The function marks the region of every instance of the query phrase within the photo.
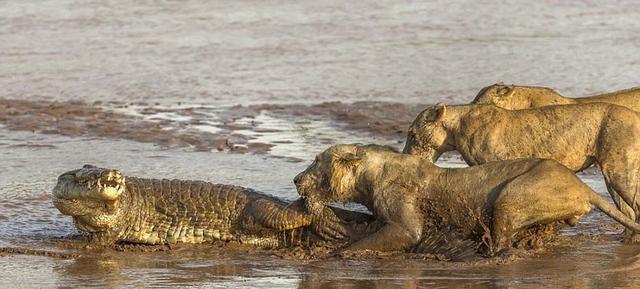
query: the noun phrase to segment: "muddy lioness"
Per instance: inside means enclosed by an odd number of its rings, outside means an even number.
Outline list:
[[[470,237],[482,239],[491,252],[497,252],[512,245],[512,238],[519,232],[532,226],[562,221],[575,226],[579,218],[595,207],[636,232],[640,232],[640,226],[602,198],[576,177],[572,171],[555,161],[539,159],[524,159],[493,162],[478,166],[462,168],[441,168],[418,156],[398,153],[379,146],[335,145],[318,155],[313,163],[293,180],[299,193],[311,207],[323,208],[327,204],[335,202],[356,202],[366,206],[383,226],[376,232],[350,245],[346,250],[363,250],[392,251],[405,249],[418,243],[426,232],[425,227],[438,226],[456,227]]]
[[[452,106],[436,105],[421,112],[409,128],[404,152],[420,155],[435,162],[443,152],[457,150],[469,165],[476,165],[494,161],[532,157],[539,158],[554,159],[575,172],[581,171],[595,163],[599,165],[604,175],[608,190],[620,209],[635,220],[639,208],[640,170],[640,114],[620,106],[601,103],[551,106],[524,110],[507,110],[491,105],[460,105]]]
[[[587,97],[569,98],[561,95],[551,88],[530,86],[522,86],[498,84],[485,87],[481,90],[472,102],[474,104],[492,104],[507,109],[523,109],[554,105],[600,102],[614,104],[623,106],[635,111],[640,111],[640,87],[636,87],[628,89],[597,95]]]

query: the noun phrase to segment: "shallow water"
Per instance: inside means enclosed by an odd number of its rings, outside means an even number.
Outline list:
[[[84,101],[88,108],[97,108],[130,118],[120,123],[89,119],[80,113],[51,111],[0,112],[0,120],[8,126],[0,129],[0,246],[66,251],[46,240],[78,233],[68,217],[60,215],[51,204],[49,193],[59,173],[87,164],[117,168],[129,175],[203,180],[247,186],[290,200],[297,196],[291,180],[317,152],[334,143],[355,142],[402,146],[402,132],[411,117],[403,115],[418,103],[469,102],[481,87],[497,82],[552,86],[565,95],[576,96],[637,86],[640,73],[640,6],[634,1],[374,1],[198,1],[89,1],[67,0],[23,1],[0,1],[0,99]],[[82,257],[67,259],[22,255],[0,256],[0,288],[92,287],[111,288],[163,287],[316,288],[404,287],[422,288],[640,288],[640,260],[633,259],[640,251],[640,246],[622,245],[618,234],[622,228],[595,210],[574,227],[562,230],[558,246],[520,260],[468,264],[396,258],[361,260],[334,259],[310,261],[288,260],[265,254],[249,254],[204,246],[157,252],[80,252]],[[603,196],[607,193],[598,171],[592,170],[579,176]],[[363,100],[390,101],[353,106],[337,104],[303,109],[296,104],[312,105],[325,101],[353,102]],[[168,134],[156,138],[114,133],[153,127]],[[384,121],[343,117],[354,112],[384,115]],[[167,137],[200,138],[200,142],[172,146]],[[234,106],[284,104],[283,112]],[[218,136],[233,142],[218,152],[211,139]],[[440,161],[443,166],[464,166],[455,155]],[[248,155],[227,152],[252,146],[263,149],[249,149]],[[121,130],[93,129],[117,125]],[[25,121],[29,114],[45,115]]]
[[[538,288],[543,285],[558,288],[636,288],[640,278],[636,271],[602,272],[607,269],[624,268],[625,260],[640,252],[640,246],[622,245],[617,234],[622,228],[599,212],[592,212],[576,227],[563,230],[562,235],[568,237],[556,247],[523,260],[512,261],[504,265],[451,263],[428,260],[397,259],[343,260],[337,259],[306,261],[281,259],[264,252],[250,255],[203,245],[162,252],[81,252],[81,257],[68,260],[36,256],[16,255],[1,257],[0,270],[11,274],[0,274],[0,287],[7,288],[16,286],[28,288],[89,286],[114,288],[163,287],[172,284],[187,287],[232,287],[249,288],[262,287],[275,288],[372,287],[385,288],[390,286],[442,288],[458,288],[463,285],[478,288]],[[69,217],[62,216],[51,205],[48,193],[59,173],[86,163],[119,168],[127,174],[148,177],[158,176],[205,180],[249,186],[288,199],[297,197],[290,177],[305,167],[306,162],[293,162],[278,158],[248,154],[209,153],[184,150],[162,150],[151,145],[127,141],[89,138],[76,138],[9,131],[2,129],[0,133],[5,141],[0,147],[4,169],[0,173],[0,193],[4,199],[0,213],[0,242],[2,246],[68,251],[52,244],[46,239],[77,234]],[[601,193],[606,194],[601,178],[591,172],[580,176]],[[454,156],[439,164],[446,166],[462,166],[460,160]]]
[[[637,86],[640,69],[640,56],[637,52],[640,42],[640,5],[635,1],[544,0],[540,1],[505,0],[501,1],[450,0],[354,1],[268,1],[252,0],[230,1],[90,1],[66,0],[25,1],[14,0],[0,2],[0,85],[6,98],[32,97],[54,99],[143,101],[169,103],[184,102],[230,104],[276,102],[284,103],[329,100],[378,100],[422,102],[435,99],[460,102],[470,100],[481,87],[500,81],[554,87],[569,95],[579,95]]]

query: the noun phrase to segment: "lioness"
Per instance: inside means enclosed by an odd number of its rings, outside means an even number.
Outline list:
[[[474,104],[493,104],[502,108],[515,110],[539,107],[551,105],[556,105],[586,103],[599,102],[614,104],[623,106],[632,110],[640,112],[640,87],[636,87],[628,89],[597,95],[586,97],[572,98],[564,97],[554,90],[550,88],[542,87],[496,84],[482,88],[472,102]]]
[[[608,190],[620,209],[635,220],[639,207],[638,197],[640,170],[640,114],[620,106],[601,103],[590,104],[550,106],[533,109],[521,110],[507,110],[491,105],[458,105],[454,106],[436,105],[421,112],[409,128],[404,153],[417,154],[435,162],[443,152],[457,150],[469,165],[476,165],[493,161],[532,157],[554,159],[575,172],[581,171],[595,163],[599,165],[604,175]]]
[[[539,159],[524,159],[493,162],[478,166],[462,168],[441,168],[418,156],[398,153],[379,146],[335,145],[319,154],[311,165],[293,179],[299,194],[309,203],[308,207],[324,208],[324,205],[334,202],[355,202],[365,205],[372,213],[376,220],[384,224],[378,231],[350,245],[346,250],[363,250],[390,251],[407,249],[416,244],[423,238],[424,228],[434,222],[458,228],[470,236],[484,236],[490,251],[497,252],[512,245],[512,239],[519,231],[536,225],[564,221],[574,226],[579,218],[595,207],[632,230],[640,233],[640,226],[602,198],[576,177],[572,171],[555,161]]]

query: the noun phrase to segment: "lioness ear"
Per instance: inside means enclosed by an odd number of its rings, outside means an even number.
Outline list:
[[[355,161],[359,161],[361,158],[355,154],[353,153],[347,153],[341,156],[341,158],[345,161],[351,162]]]
[[[337,163],[341,166],[345,168],[351,168],[358,164],[361,159],[362,158],[355,153],[349,152],[345,152],[337,155]]]
[[[444,118],[446,111],[446,106],[444,103],[440,102],[433,107],[433,111],[431,119],[434,121],[440,121]]]
[[[498,90],[498,96],[503,97],[510,97],[514,90],[514,87],[511,85],[502,85]]]

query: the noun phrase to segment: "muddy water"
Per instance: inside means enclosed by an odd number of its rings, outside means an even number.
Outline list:
[[[45,256],[0,253],[0,288],[87,287],[122,288],[178,286],[182,287],[349,288],[398,286],[416,288],[640,288],[640,247],[620,244],[621,227],[599,212],[591,212],[577,227],[564,229],[553,247],[522,258],[465,263],[452,263],[404,258],[300,260],[283,259],[266,252],[250,252],[206,246],[183,247],[155,252],[68,250],[51,239],[78,234],[70,220],[52,208],[49,193],[58,173],[89,163],[119,169],[130,175],[204,180],[248,186],[289,200],[297,197],[291,180],[315,154],[331,144],[343,142],[378,143],[401,147],[405,128],[424,103],[469,101],[481,87],[499,81],[555,87],[565,95],[583,95],[637,86],[640,73],[640,6],[634,1],[384,1],[296,1],[103,1],[47,0],[43,1],[0,1],[0,221],[0,247],[44,250],[61,254]],[[607,192],[597,170],[579,176],[605,197]],[[439,163],[444,166],[464,166],[454,154]]]
[[[312,260],[281,259],[266,252],[247,252],[208,246],[182,247],[168,251],[150,252],[89,251],[70,249],[57,245],[51,238],[77,234],[69,218],[61,215],[51,205],[48,193],[59,173],[86,163],[119,168],[128,174],[142,176],[164,176],[188,179],[199,179],[249,186],[286,199],[297,197],[290,177],[305,166],[306,162],[295,162],[266,155],[197,152],[181,149],[164,150],[152,145],[129,141],[98,138],[74,138],[1,129],[2,141],[0,149],[4,170],[0,171],[0,193],[3,197],[0,219],[0,245],[4,247],[32,248],[81,255],[70,259],[24,255],[9,255],[1,257],[0,270],[11,273],[0,275],[0,287],[7,288],[16,286],[29,288],[90,286],[114,288],[127,288],[144,286],[159,287],[175,284],[186,287],[260,287],[277,288],[372,287],[385,288],[392,286],[443,288],[458,288],[462,286],[477,288],[537,288],[544,286],[575,288],[637,288],[640,277],[637,273],[639,264],[630,259],[640,251],[640,247],[621,245],[618,234],[622,228],[599,212],[590,213],[577,227],[563,230],[558,242],[553,248],[537,252],[527,258],[497,262],[452,263],[429,260],[395,258],[362,260],[346,260],[335,258]],[[580,176],[602,194],[606,195],[601,178],[594,171]],[[446,166],[463,166],[462,161],[453,156],[439,164]],[[611,269],[621,272],[606,272]]]

